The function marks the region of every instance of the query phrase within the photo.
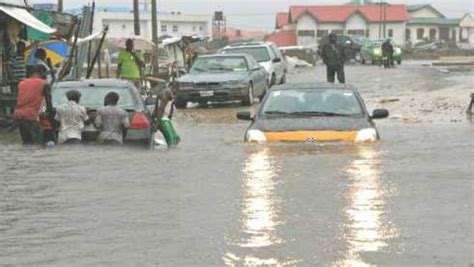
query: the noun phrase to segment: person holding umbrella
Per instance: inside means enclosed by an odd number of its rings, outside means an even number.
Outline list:
[[[118,57],[118,61],[117,78],[128,80],[132,81],[140,91],[141,70],[145,65],[141,54],[137,53],[134,49],[134,43],[133,39],[126,39],[126,50],[120,52]]]

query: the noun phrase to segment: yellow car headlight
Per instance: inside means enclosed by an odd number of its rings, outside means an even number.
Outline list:
[[[246,134],[246,138],[247,142],[259,143],[263,143],[267,141],[267,139],[265,135],[262,131],[253,129],[252,130],[248,130]]]
[[[378,135],[377,131],[373,128],[368,128],[358,131],[358,132],[356,136],[355,142],[361,143],[364,142],[372,142],[377,141],[378,137]]]

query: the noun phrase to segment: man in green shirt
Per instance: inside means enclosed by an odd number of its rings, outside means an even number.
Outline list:
[[[132,39],[126,39],[126,50],[119,53],[118,60],[117,78],[119,78],[132,81],[140,91],[141,68],[145,66],[142,56],[134,50],[134,44]]]

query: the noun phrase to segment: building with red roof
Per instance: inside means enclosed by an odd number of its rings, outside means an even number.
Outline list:
[[[278,12],[276,16],[276,29],[280,29],[287,25],[289,25],[289,13],[287,12]]]
[[[273,42],[278,46],[280,47],[295,46],[297,45],[297,37],[295,33],[295,31],[290,29],[291,30],[280,30],[273,33],[265,38],[266,41]]]
[[[228,39],[229,41],[234,42],[241,41],[254,40],[256,41],[263,40],[266,34],[266,32],[265,31],[253,30],[235,29],[237,28],[228,27],[225,31],[225,35]]]
[[[339,34],[361,35],[369,37],[371,39],[380,39],[388,37],[392,38],[397,43],[404,44],[406,23],[411,18],[405,5],[377,4],[367,4],[363,5],[353,4],[347,4],[345,5],[300,5],[290,6],[289,13],[278,13],[276,17],[276,28],[288,30],[293,28],[297,45],[316,48],[320,39],[332,32]],[[287,32],[280,36],[288,36]]]

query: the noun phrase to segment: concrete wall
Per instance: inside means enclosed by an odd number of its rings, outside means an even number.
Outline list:
[[[393,35],[392,39],[395,43],[399,45],[404,46],[405,42],[405,31],[406,27],[405,22],[396,22],[392,23],[386,23],[386,32],[385,36],[388,38],[389,37],[388,33],[391,28],[393,31]],[[379,23],[370,23],[368,28],[369,32],[369,38],[372,40],[383,39],[383,31],[379,37]]]
[[[298,45],[305,46],[312,46],[317,47],[318,45],[317,30],[327,30],[329,34],[332,30],[341,30],[347,33],[347,30],[369,30],[369,38],[374,40],[379,39],[379,23],[367,23],[365,19],[360,14],[356,14],[349,18],[346,23],[319,23],[309,15],[307,14],[301,16],[296,23],[296,29]],[[405,43],[405,29],[406,25],[405,22],[393,22],[391,23],[386,23],[386,37],[388,37],[389,28],[393,30],[393,39],[395,43],[403,46]],[[302,30],[311,30],[315,32],[315,37],[299,36],[298,32]]]
[[[160,21],[158,24],[158,29],[159,35],[169,35],[175,37],[180,37],[184,35],[198,35],[207,36],[211,34],[209,30],[209,23],[196,21],[197,22],[187,22],[165,21]],[[166,24],[166,31],[163,31],[162,26]],[[175,25],[179,31],[176,32],[173,31]]]
[[[418,29],[423,29],[424,33],[423,37],[428,39],[429,41],[430,37],[430,30],[434,30],[436,31],[435,40],[439,40],[440,38],[440,27],[436,25],[408,25],[407,28],[411,31],[411,35],[409,39],[409,41],[413,44],[423,41],[423,38],[417,38],[417,33]],[[442,26],[444,29],[444,27],[448,27],[450,32],[449,38],[451,39],[454,30],[456,32],[455,37],[455,41],[458,42],[460,41],[460,34],[461,28],[457,27],[449,26]]]
[[[307,14],[303,14],[298,20],[296,24],[296,28],[297,40],[298,45],[304,46],[315,47],[316,45],[316,32],[318,28],[317,22],[309,15]],[[304,30],[310,30],[314,31],[314,35],[313,37],[309,36],[300,36],[298,32]]]
[[[174,37],[180,37],[184,35],[201,35],[205,37],[212,37],[212,16],[202,15],[172,14],[160,14],[158,17],[158,36],[168,35]],[[94,32],[100,31],[106,23],[109,27],[109,31],[108,36],[113,37],[130,37],[134,36],[134,22],[132,13],[99,12],[95,13],[94,26]],[[140,14],[140,36],[151,41],[152,36],[151,21],[151,15],[147,14]],[[160,25],[167,25],[167,31],[163,32]],[[174,33],[173,28],[174,24],[178,27],[178,31]]]
[[[417,42],[423,41],[423,38],[417,38],[417,33],[418,29],[423,29],[424,31],[424,38],[430,38],[430,30],[436,30],[436,39],[439,39],[439,29],[437,26],[431,25],[410,25],[406,27],[411,31],[411,34],[409,40],[412,44],[419,43]]]
[[[364,17],[363,17],[359,14],[355,14],[352,16],[346,21],[345,30],[366,30],[367,28],[367,23]]]

